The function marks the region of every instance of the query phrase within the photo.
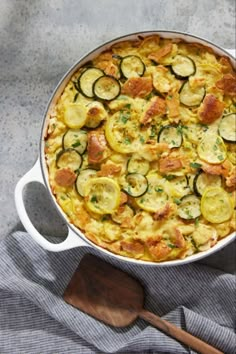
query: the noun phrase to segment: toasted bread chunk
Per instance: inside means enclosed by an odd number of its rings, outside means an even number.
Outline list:
[[[232,164],[228,161],[230,160],[226,160],[221,164],[209,164],[205,163],[201,165],[203,166],[201,167],[203,171],[209,174],[216,175],[221,175],[225,177],[229,176],[230,172],[232,168]]]
[[[104,157],[103,154],[106,148],[106,141],[105,136],[102,132],[98,131],[90,131],[88,135],[88,157],[89,163],[97,163],[103,160]]]
[[[106,163],[108,164],[103,164],[101,165],[101,169],[97,174],[98,176],[111,177],[112,177],[118,174],[121,170],[121,166],[116,164],[110,163]]]
[[[166,104],[165,100],[159,97],[155,97],[150,103],[150,104],[141,121],[142,124],[147,124],[151,122],[153,117],[160,115],[162,115],[166,113]]]
[[[166,157],[168,158],[161,158],[159,161],[159,169],[160,173],[166,173],[177,170],[183,167],[183,164],[180,158],[170,158]]]
[[[167,97],[169,97],[166,101],[168,109],[168,114],[169,118],[177,118],[179,115],[180,114],[179,109],[180,103],[179,98],[179,94],[177,93],[175,94]]]
[[[223,78],[216,82],[216,87],[224,91],[224,94],[231,96],[236,96],[236,76],[235,76],[231,74],[225,74],[223,77]]]
[[[144,251],[144,246],[141,242],[137,241],[127,242],[129,241],[122,241],[120,242],[121,248],[122,250],[129,253],[133,254],[135,256],[139,256],[143,255]]]
[[[59,185],[65,187],[72,186],[76,179],[76,174],[69,168],[63,168],[58,170],[57,170],[55,174],[55,182]]]
[[[219,100],[215,95],[211,94],[207,94],[204,99],[200,107],[198,112],[198,116],[200,121],[205,124],[209,124],[213,122],[222,116],[224,109],[224,103]]]
[[[163,47],[158,50],[158,51],[152,53],[147,57],[157,63],[159,63],[159,60],[163,57],[170,53],[172,51],[173,45],[172,43],[169,43],[167,44]]]
[[[153,88],[151,78],[143,77],[140,77],[136,78],[131,78],[126,81],[122,88],[122,93],[125,94],[126,94],[134,98],[136,97],[140,97],[143,98],[149,94],[150,94]]]

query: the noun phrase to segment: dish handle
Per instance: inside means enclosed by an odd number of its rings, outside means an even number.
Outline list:
[[[54,244],[50,242],[42,235],[39,232],[34,226],[29,217],[26,210],[24,202],[23,195],[24,189],[26,185],[32,182],[38,182],[42,184],[46,188],[42,174],[40,160],[38,159],[32,169],[27,172],[18,182],[15,189],[15,203],[18,214],[21,221],[26,230],[32,237],[37,243],[45,249],[49,251],[57,252],[66,250],[77,247],[86,246],[91,246],[84,241],[77,235],[68,226],[68,233],[67,237],[63,242]]]

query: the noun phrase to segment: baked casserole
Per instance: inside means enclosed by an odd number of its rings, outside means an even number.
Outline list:
[[[45,152],[51,189],[57,201],[69,220],[92,242],[114,253],[127,257],[157,262],[182,258],[208,249],[235,230],[236,143],[236,75],[228,57],[215,55],[213,50],[205,46],[176,39],[167,39],[154,35],[115,44],[82,66],[72,77],[50,114],[45,143]]]

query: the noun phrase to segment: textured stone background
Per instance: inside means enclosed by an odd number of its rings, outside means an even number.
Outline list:
[[[39,0],[35,1],[19,0],[1,0],[0,5],[0,160],[0,239],[14,230],[23,229],[16,212],[14,204],[14,189],[17,182],[32,166],[38,155],[38,145],[43,115],[48,100],[60,78],[78,58],[102,42],[124,34],[141,30],[167,29],[184,31],[204,37],[226,48],[235,48],[235,0],[121,0]],[[43,187],[33,183],[26,188],[26,204],[31,216],[39,230],[45,234],[64,234],[66,229],[64,225],[50,208],[50,203]]]

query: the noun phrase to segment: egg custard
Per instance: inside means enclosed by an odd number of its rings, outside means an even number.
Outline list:
[[[52,192],[70,222],[80,229],[89,240],[103,248],[122,256],[157,262],[182,258],[208,249],[235,230],[236,138],[236,75],[227,56],[218,56],[209,48],[199,44],[163,38],[156,35],[136,40],[117,43],[81,67],[73,76],[50,114],[45,146],[45,152]]]

